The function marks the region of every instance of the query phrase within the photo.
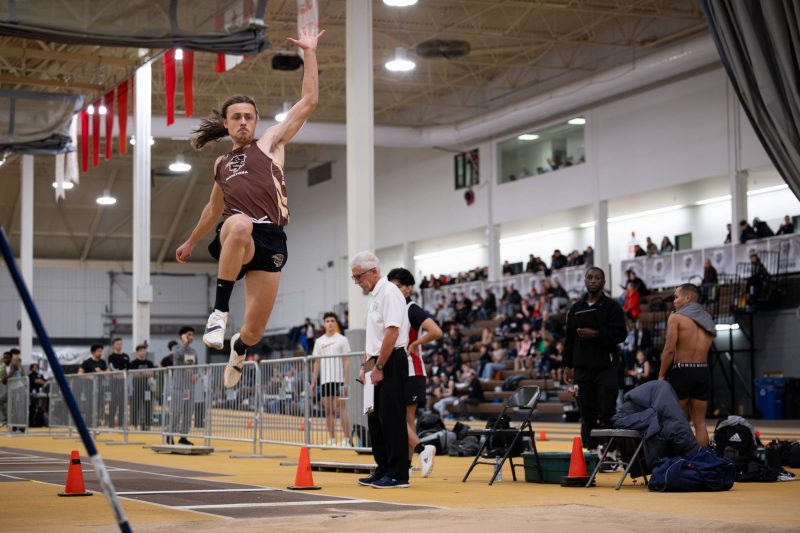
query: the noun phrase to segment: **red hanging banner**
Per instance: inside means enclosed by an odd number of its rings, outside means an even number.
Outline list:
[[[88,171],[89,165],[89,138],[90,134],[89,129],[89,116],[86,110],[82,110],[80,113],[81,131],[81,168],[84,173]]]
[[[174,114],[175,112],[174,105],[176,82],[176,69],[174,56],[176,51],[172,50],[168,50],[164,56],[164,69],[165,85],[167,114],[166,121],[168,126],[174,124]]]
[[[100,119],[99,108],[101,101],[98,100],[93,103],[94,113],[92,116],[92,168],[99,166],[99,151],[100,129]]]
[[[182,69],[184,89],[184,104],[186,117],[191,117],[193,114],[193,81],[194,59],[194,51],[183,51]]]
[[[104,97],[104,103],[106,108],[105,123],[105,160],[110,160],[112,156],[112,150],[113,128],[114,116],[113,112],[114,106],[114,89],[106,93]]]
[[[118,87],[117,92],[118,125],[119,131],[118,146],[120,155],[127,153],[127,119],[128,97],[128,80],[124,80]]]

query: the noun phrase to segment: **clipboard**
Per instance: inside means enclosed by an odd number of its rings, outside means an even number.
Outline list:
[[[575,313],[575,319],[578,328],[586,328],[599,331],[600,327],[600,319],[598,309],[589,309],[587,310],[579,311]]]
[[[377,356],[371,356],[365,361],[364,366],[364,371],[367,372],[371,371],[374,367],[377,362],[378,358]]]

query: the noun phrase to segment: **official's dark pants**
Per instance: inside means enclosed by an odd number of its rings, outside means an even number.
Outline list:
[[[599,370],[576,367],[574,371],[574,382],[578,387],[578,396],[577,401],[581,414],[581,436],[584,447],[595,448],[603,442],[599,439],[590,439],[591,430],[612,428],[612,418],[615,413],[618,393],[618,374],[617,365],[613,365],[605,369]]]
[[[395,348],[384,367],[382,381],[375,386],[374,408],[368,417],[368,422],[372,452],[377,465],[375,475],[388,476],[403,481],[408,481],[410,463],[408,457],[408,435],[406,422],[405,385],[408,379],[408,365],[406,351],[402,348]]]

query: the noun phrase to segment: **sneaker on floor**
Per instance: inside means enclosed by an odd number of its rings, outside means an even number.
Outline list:
[[[178,444],[183,445],[190,446],[194,446],[194,444],[186,438],[185,437],[181,437],[178,442]]]
[[[420,467],[421,473],[421,477],[426,478],[432,473],[434,464],[434,458],[436,454],[436,448],[431,445],[425,445],[424,449],[419,455]]]
[[[385,489],[404,488],[408,488],[409,484],[408,480],[399,480],[388,476],[384,476],[379,480],[375,481],[371,486],[377,489]]]
[[[380,479],[382,478],[382,476],[378,476],[373,473],[370,476],[363,478],[358,479],[358,484],[364,486],[372,486],[372,484],[376,482]]]
[[[246,355],[239,355],[234,348],[235,343],[239,338],[241,334],[237,333],[230,339],[231,351],[229,360],[224,370],[224,384],[225,388],[232,388],[236,386],[241,378],[245,356]]]
[[[327,446],[336,446],[338,445],[338,441],[334,438],[330,438],[327,443]]]
[[[228,312],[223,312],[215,309],[209,317],[207,323],[202,339],[204,344],[209,347],[220,350],[224,347],[224,337],[226,329],[226,325],[228,316]]]

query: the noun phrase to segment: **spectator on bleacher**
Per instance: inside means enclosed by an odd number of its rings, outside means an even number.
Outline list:
[[[445,326],[451,324],[455,321],[455,310],[448,305],[438,304],[436,312],[435,311],[436,320],[441,326]]]
[[[460,293],[455,307],[456,317],[456,322],[463,325],[471,324],[472,306],[472,302],[464,293]]]
[[[794,226],[791,219],[789,215],[785,215],[783,224],[778,229],[777,235],[786,235],[794,233]]]
[[[551,285],[548,295],[550,299],[550,309],[552,312],[559,313],[569,305],[569,295],[563,287],[558,279],[553,279]]]
[[[633,379],[633,386],[636,387],[651,379],[651,366],[644,351],[640,350],[636,352],[636,359],[633,365],[633,367],[627,370],[627,375]]]
[[[551,263],[550,270],[558,270],[563,268],[567,266],[567,258],[563,255],[559,249],[555,249],[553,254],[551,257]]]
[[[636,272],[632,269],[630,269],[626,272],[627,276],[627,281],[634,283],[634,286],[640,296],[645,296],[647,293],[647,288],[643,280],[637,276]],[[625,287],[626,289],[627,283]]]
[[[485,346],[487,347],[491,345],[494,340],[494,334],[490,328],[484,326],[481,333],[481,338],[478,344],[480,346]]]
[[[667,235],[664,235],[662,239],[660,250],[660,254],[670,253],[674,251],[674,246],[670,239]]]
[[[534,351],[533,346],[533,341],[530,332],[523,332],[522,334],[517,336],[515,340],[514,365],[514,370],[523,370],[531,368],[530,364],[532,360],[532,355]]]
[[[750,256],[751,264],[750,275],[746,283],[749,303],[754,306],[761,298],[765,296],[766,288],[769,282],[770,277],[770,273],[761,261],[757,253],[752,253]]]
[[[495,373],[507,369],[507,350],[502,347],[499,340],[495,340],[492,344],[491,361],[484,366],[481,375],[481,379],[486,380],[490,380]]]
[[[521,311],[522,307],[522,297],[519,292],[516,288],[514,284],[511,284],[509,289],[508,298],[509,310],[510,310],[509,314],[513,314]]]
[[[732,241],[732,228],[730,223],[728,223],[727,225],[726,223],[727,233],[726,238],[724,242],[724,244],[730,244]]]
[[[634,257],[641,257],[646,256],[646,252],[639,244],[635,244],[637,245],[634,245]]]
[[[461,367],[462,361],[460,354],[453,345],[446,342],[444,348],[445,372],[452,377],[455,377],[457,370]]]
[[[484,298],[484,307],[489,317],[493,317],[497,312],[497,302],[496,297],[494,293],[491,289],[487,289],[486,294]]]
[[[652,257],[659,254],[659,249],[652,240],[649,235],[646,239],[646,247],[645,249],[647,257]]]
[[[748,224],[746,220],[741,220],[739,224],[740,228],[740,234],[739,239],[740,243],[744,243],[750,240],[759,238],[756,232],[750,224]]]
[[[491,362],[491,354],[490,349],[491,345],[480,345],[478,351],[479,357],[477,363],[477,374],[482,375],[485,365]]]
[[[623,309],[627,318],[635,321],[638,317],[641,311],[640,306],[640,296],[638,291],[637,291],[634,283],[629,281],[626,287],[625,302],[624,301]]]
[[[549,359],[550,377],[559,383],[562,381],[563,373],[562,365],[563,365],[564,341],[558,341],[550,351],[548,355]]]
[[[710,259],[705,259],[704,264],[704,270],[703,277],[700,289],[701,295],[701,303],[705,303],[712,299],[713,291],[717,284],[718,276],[717,272]]]
[[[504,277],[513,275],[513,270],[511,265],[508,260],[505,260],[502,266],[502,274]]]
[[[440,376],[446,374],[445,363],[443,354],[439,352],[433,354],[432,358],[431,367],[431,376]]]
[[[575,383],[579,389],[578,404],[582,419],[581,435],[585,447],[594,448],[600,443],[590,437],[591,430],[598,428],[611,428],[611,418],[615,411],[618,388],[618,371],[615,359],[617,345],[625,339],[627,332],[625,327],[624,314],[618,303],[604,294],[605,274],[603,270],[597,267],[590,267],[585,274],[585,285],[588,293],[570,308],[567,317],[567,325],[564,352],[564,379],[567,384]],[[576,312],[591,310],[597,313],[597,322],[601,328],[596,330],[586,327],[578,327]]]
[[[765,221],[762,221],[759,217],[755,217],[753,221],[753,228],[756,234],[756,238],[760,239],[769,237],[774,236],[774,232]]]
[[[455,403],[459,399],[455,395],[455,383],[448,375],[444,374],[439,379],[439,383],[433,390],[433,409],[439,413],[442,419],[452,418],[447,411],[447,407]]]
[[[583,264],[587,266],[593,266],[594,262],[594,252],[592,246],[588,246],[583,255]]]
[[[484,306],[484,302],[483,298],[480,293],[476,292],[472,301],[473,305],[472,306],[473,315],[476,320],[488,320],[489,316]]]
[[[536,271],[536,263],[535,258],[533,254],[529,254],[529,259],[526,264],[525,271],[527,273],[535,273]]]
[[[458,399],[459,413],[461,418],[467,418],[470,406],[478,405],[483,402],[484,398],[482,385],[472,368],[467,368],[464,378],[464,380],[467,384],[466,390],[466,394],[461,394]]]
[[[567,259],[567,267],[571,267],[580,266],[583,262],[583,255],[576,250],[574,250],[568,254]]]

